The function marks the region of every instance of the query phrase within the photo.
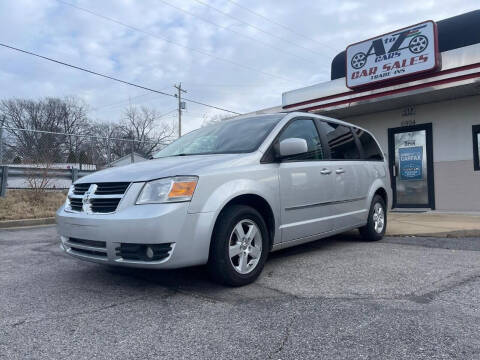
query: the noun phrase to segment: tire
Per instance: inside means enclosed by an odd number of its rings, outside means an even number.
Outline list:
[[[386,205],[384,200],[380,195],[375,195],[372,201],[371,206],[369,211],[368,220],[367,224],[359,229],[361,236],[364,241],[379,241],[384,237],[387,225],[387,216]],[[378,219],[379,215],[383,215],[383,220],[379,223]],[[380,223],[382,224],[380,229]]]
[[[222,211],[217,221],[213,234],[211,242],[208,266],[208,270],[211,277],[214,281],[225,285],[234,286],[242,286],[254,282],[262,271],[269,252],[269,237],[266,224],[263,218],[258,211],[251,207],[243,205],[232,205]],[[248,237],[254,233],[255,235]]]

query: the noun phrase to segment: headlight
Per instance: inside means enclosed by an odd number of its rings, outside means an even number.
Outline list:
[[[175,202],[179,202],[190,201],[197,185],[198,177],[194,176],[178,176],[176,177],[166,178],[155,180],[145,183],[145,184],[137,200],[136,204],[162,203]]]

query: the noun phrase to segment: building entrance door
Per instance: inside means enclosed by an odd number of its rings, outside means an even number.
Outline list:
[[[392,128],[388,130],[389,164],[393,195],[393,208],[435,208],[434,189],[433,158],[432,135],[432,124],[422,124],[418,125],[396,128]]]

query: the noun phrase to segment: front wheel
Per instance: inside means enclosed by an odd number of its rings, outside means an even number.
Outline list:
[[[209,272],[214,281],[231,286],[240,286],[248,284],[256,280],[263,268],[269,251],[269,241],[267,227],[263,218],[255,209],[248,206],[240,205],[233,205],[224,210],[220,216],[213,235],[208,266]]]
[[[365,241],[377,241],[382,239],[385,233],[387,224],[387,218],[386,205],[384,200],[380,195],[375,195],[372,201],[369,213],[368,220],[367,224],[359,229],[360,233],[362,237]]]

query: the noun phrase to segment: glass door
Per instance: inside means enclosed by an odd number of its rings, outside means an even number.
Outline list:
[[[434,208],[433,177],[433,166],[431,132],[431,124],[421,125],[389,129],[389,155],[390,171],[393,195],[393,207],[416,208]]]

